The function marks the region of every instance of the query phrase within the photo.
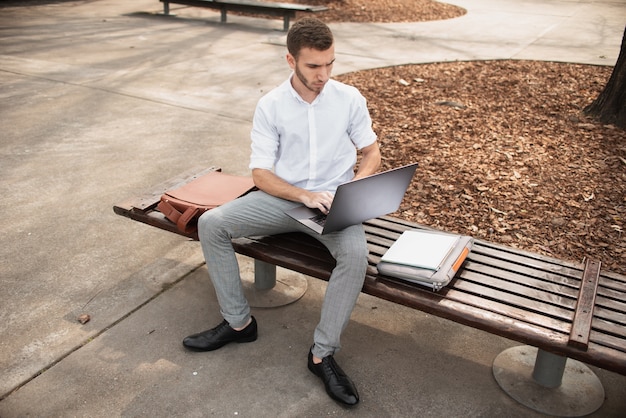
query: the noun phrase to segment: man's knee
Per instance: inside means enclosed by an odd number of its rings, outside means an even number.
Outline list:
[[[365,239],[363,242],[353,243],[350,245],[341,246],[338,252],[335,257],[338,263],[345,263],[350,265],[356,269],[361,269],[366,268],[368,263],[367,259],[369,254],[369,251]]]
[[[201,241],[206,240],[209,236],[220,233],[221,227],[225,224],[223,218],[220,208],[216,208],[205,212],[199,217],[198,222],[198,234]]]
[[[366,242],[367,241],[363,241],[363,243],[356,243],[346,248],[346,252],[348,257],[356,260],[366,260],[368,256],[369,252]]]

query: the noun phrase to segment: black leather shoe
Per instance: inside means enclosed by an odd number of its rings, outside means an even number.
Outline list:
[[[356,405],[359,401],[359,396],[355,386],[351,380],[339,366],[334,359],[332,355],[323,358],[321,363],[317,364],[313,363],[313,357],[312,352],[309,352],[308,361],[308,367],[310,371],[319,377],[324,383],[326,391],[331,398],[343,404],[350,406]]]
[[[190,350],[199,351],[210,351],[218,349],[231,342],[244,343],[255,341],[257,338],[257,323],[253,316],[249,325],[241,331],[237,331],[230,327],[226,319],[219,325],[213,329],[186,337],[183,341],[183,345]]]

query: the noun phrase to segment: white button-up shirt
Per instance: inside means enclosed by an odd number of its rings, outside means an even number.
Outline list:
[[[351,180],[354,176],[354,167],[356,163],[356,151],[374,143],[377,138],[372,129],[372,124],[365,99],[356,88],[330,79],[314,102],[309,104],[301,98],[291,85],[291,77],[259,100],[255,113],[251,135],[252,147],[250,169],[258,168],[274,170],[275,174],[292,185],[312,191],[329,191],[334,192],[339,185]]]

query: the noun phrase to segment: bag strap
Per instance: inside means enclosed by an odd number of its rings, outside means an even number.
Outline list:
[[[176,224],[179,230],[184,232],[188,234],[195,232],[196,228],[188,225],[193,218],[201,210],[196,207],[188,207],[183,214],[176,209],[173,205],[171,205],[167,199],[162,199],[157,206],[160,212],[169,219]]]
[[[178,220],[177,223],[178,228],[186,233],[192,233],[196,231],[197,227],[193,224],[189,225],[191,220],[194,219],[201,209],[197,207],[188,207]]]

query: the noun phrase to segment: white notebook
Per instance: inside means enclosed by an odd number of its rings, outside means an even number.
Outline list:
[[[444,234],[437,232],[433,232],[417,230],[409,230],[402,233],[401,235],[387,251],[381,259],[382,262],[399,264],[404,265],[437,271],[443,262],[450,253],[460,238],[460,235]]]

